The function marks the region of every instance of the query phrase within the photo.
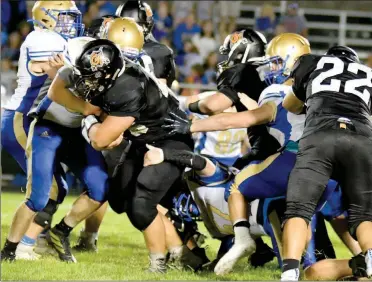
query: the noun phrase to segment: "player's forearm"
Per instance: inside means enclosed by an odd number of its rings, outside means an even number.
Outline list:
[[[303,112],[304,104],[303,102],[296,97],[293,93],[292,91],[285,96],[282,104],[285,109],[292,113],[296,114],[300,114]]]
[[[94,124],[89,131],[89,139],[91,140],[91,144],[94,149],[98,151],[100,151],[106,149],[111,143],[115,141],[116,140],[112,138],[107,134],[104,131],[101,124]]]
[[[89,104],[89,103],[75,96],[67,89],[66,89],[64,84],[55,80],[59,80],[58,76],[53,82],[51,86],[48,91],[48,97],[53,101],[75,112],[78,112],[85,115],[86,113],[86,109],[88,108]]]
[[[207,97],[197,102],[198,104],[198,108],[200,109],[200,113],[202,113],[210,115],[221,113],[233,105],[233,102],[227,97],[223,94],[221,93],[217,93],[217,94]],[[190,105],[188,109],[192,110]]]
[[[241,113],[222,113],[217,115],[211,116],[205,119],[194,120],[190,128],[191,133],[200,132],[219,131],[231,129],[236,128],[249,127],[254,121],[254,117],[248,112],[244,115]]]

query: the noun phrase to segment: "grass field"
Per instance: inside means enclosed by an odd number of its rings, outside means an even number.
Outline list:
[[[148,263],[147,254],[142,234],[133,228],[125,215],[118,215],[109,210],[102,226],[98,242],[99,254],[82,254],[76,253],[78,264],[66,264],[51,256],[45,257],[38,261],[18,261],[14,263],[2,263],[1,274],[1,280],[109,280],[279,280],[280,274],[276,260],[268,264],[263,268],[255,269],[248,266],[247,261],[241,261],[235,273],[222,277],[218,277],[212,273],[203,273],[197,274],[186,271],[170,271],[165,275],[157,275],[144,273]],[[1,197],[1,246],[3,246],[15,209],[23,199],[23,193],[3,193]],[[351,257],[349,253],[331,230],[330,234],[339,258]],[[55,221],[60,220],[70,207],[75,197],[68,197],[55,216]],[[219,244],[217,240],[207,239],[208,255],[210,259],[214,258]],[[72,233],[71,240],[73,246],[76,242],[81,226],[77,226]],[[205,228],[201,226],[201,231],[207,235]]]

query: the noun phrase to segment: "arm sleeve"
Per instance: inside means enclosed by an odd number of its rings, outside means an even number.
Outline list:
[[[67,42],[63,38],[63,37],[54,32],[42,31],[34,31],[26,38],[27,44],[26,43],[27,49],[27,53],[30,60],[37,61],[46,61],[55,54],[59,53],[63,53],[67,47]]]
[[[293,90],[294,95],[299,99],[304,102],[306,101],[306,90],[308,83],[309,77],[316,67],[316,62],[317,60],[311,55],[304,55],[299,58],[293,67],[290,76],[294,80],[292,88]]]
[[[222,72],[217,81],[217,87],[218,91],[222,93],[226,96],[232,101],[234,105],[240,101],[240,99],[238,93],[234,88],[237,79],[236,74],[236,73],[233,68],[229,68]]]

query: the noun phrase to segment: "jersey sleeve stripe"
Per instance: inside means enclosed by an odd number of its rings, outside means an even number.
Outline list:
[[[276,94],[272,93],[274,94],[269,94],[265,95],[262,99],[260,99],[258,103],[261,104],[263,101],[274,98],[282,98],[282,95],[278,94]]]
[[[30,55],[31,60],[32,59],[37,58],[48,58],[54,55],[52,54],[54,53],[49,53],[51,54],[37,55]]]
[[[49,50],[47,51],[29,51],[30,54],[43,53],[51,53],[55,52],[58,53],[56,52],[60,53],[64,51],[65,50]]]

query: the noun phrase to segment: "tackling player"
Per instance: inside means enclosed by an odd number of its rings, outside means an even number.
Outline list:
[[[2,119],[2,145],[16,160],[22,169],[26,172],[26,163],[25,153],[27,138],[32,120],[27,114],[39,93],[49,87],[50,78],[54,78],[57,68],[53,66],[49,60],[54,55],[61,54],[65,51],[68,38],[73,38],[82,34],[81,13],[76,7],[74,1],[38,1],[33,5],[32,13],[35,30],[28,35],[21,47],[18,74],[18,86],[10,101],[4,106],[5,110]],[[18,251],[18,258],[32,259],[36,258],[33,252],[33,247],[35,240],[32,236],[42,231],[50,222],[57,205],[63,198],[67,187],[63,180],[56,177],[46,191],[46,197],[42,199],[36,190],[32,190],[27,185],[26,201],[18,208],[3,250],[1,254],[1,260],[15,260],[15,251],[21,238],[27,229],[36,212],[38,212],[30,229],[22,240],[23,248]],[[29,178],[35,170],[35,167],[28,167],[27,172]],[[62,172],[62,166],[57,169]]]
[[[234,230],[236,242],[233,247],[217,264],[215,270],[216,274],[224,274],[230,272],[238,260],[245,256],[249,256],[255,250],[255,244],[249,233],[249,223],[246,217],[247,212],[246,208],[248,200],[271,198],[279,196],[285,196],[288,176],[294,165],[296,157],[297,142],[303,132],[304,116],[297,116],[285,110],[282,106],[282,102],[285,95],[291,89],[290,85],[272,84],[263,91],[258,100],[258,109],[236,113],[222,113],[203,120],[195,120],[191,123],[176,120],[169,127],[175,127],[174,132],[191,132],[223,130],[242,127],[249,128],[253,126],[263,124],[267,126],[267,130],[277,141],[283,149],[279,152],[271,155],[263,161],[253,161],[249,164],[235,177],[235,181],[230,188],[230,195],[227,195],[231,219],[234,224]],[[293,64],[296,57],[310,52],[310,46],[307,40],[299,35],[287,33],[276,37],[268,44],[267,54],[287,57],[286,66]],[[265,79],[270,73],[266,71]]]
[[[299,280],[299,260],[305,245],[304,236],[310,219],[327,182],[332,177],[339,182],[348,205],[350,233],[359,243],[365,257],[359,267],[364,270],[363,276],[372,278],[372,193],[371,189],[372,179],[372,150],[372,125],[369,118],[371,114],[372,73],[371,69],[360,63],[357,53],[353,50],[344,46],[336,46],[328,50],[327,54],[322,56],[306,55],[299,58],[292,70],[291,77],[294,81],[293,93],[288,93],[283,103],[285,108],[294,113],[302,112],[306,102],[306,124],[303,136],[299,144],[299,153],[297,157],[296,164],[290,176],[287,195],[286,220],[283,239],[284,249],[284,259],[282,279],[295,281]]]
[[[142,49],[150,58],[150,59],[142,54],[137,58],[139,63],[147,70],[154,73],[156,77],[161,82],[168,85],[170,87],[175,79],[175,66],[173,52],[169,47],[156,41],[151,32],[154,24],[152,8],[147,3],[140,1],[127,1],[120,5],[116,11],[116,15],[110,15],[106,16],[101,19],[96,21],[95,26],[90,28],[88,31],[90,36],[100,38],[105,28],[105,24],[118,17],[128,17],[132,18],[143,28],[144,38],[144,44]],[[81,251],[87,250],[90,251],[96,251],[97,247],[98,231],[107,208],[107,205],[103,205],[99,210],[86,220],[85,229],[81,231],[78,244],[75,248]],[[120,36],[112,36],[108,39],[120,45],[120,43],[125,43],[124,38],[120,38]],[[114,31],[111,33],[115,34],[115,27],[111,27]]]
[[[169,112],[175,111],[186,118],[186,114],[179,110],[177,100],[162,88],[156,78],[140,66],[123,57],[120,51],[111,41],[100,39],[87,43],[76,62],[72,72],[74,87],[81,98],[76,97],[67,89],[64,81],[57,77],[54,81],[48,95],[58,103],[63,104],[81,113],[87,100],[101,107],[108,114],[101,125],[94,116],[88,116],[83,122],[83,134],[96,150],[101,150],[124,133],[133,142],[123,164],[117,163],[118,169],[110,190],[109,201],[111,207],[118,213],[127,212],[129,218],[134,226],[143,232],[147,246],[150,252],[150,272],[164,272],[166,247],[164,225],[162,219],[157,210],[157,206],[170,187],[181,176],[182,168],[169,163],[165,163],[149,168],[144,168],[142,159],[146,150],[145,143],[157,144],[162,147],[178,148],[184,150],[192,150],[192,141],[190,135],[178,134],[169,137],[168,132],[161,128],[164,123],[164,118],[169,117]],[[55,90],[61,88],[67,90],[56,95]]]
[[[263,56],[265,55],[266,41],[265,37],[260,33],[251,29],[244,29],[235,32],[227,36],[223,44],[220,48],[221,53],[228,54],[228,59],[219,65],[219,75],[217,80],[218,86],[218,93],[210,97],[194,102],[187,104],[188,108],[191,112],[210,115],[222,112],[231,106],[235,106],[238,112],[246,111],[247,107],[242,102],[242,96],[247,96],[256,103],[261,93],[267,86],[264,80],[263,73]],[[235,167],[241,168],[254,159],[262,160],[275,153],[280,146],[276,139],[269,133],[264,125],[250,127],[247,131],[251,148],[250,152],[245,156],[236,162]]]

